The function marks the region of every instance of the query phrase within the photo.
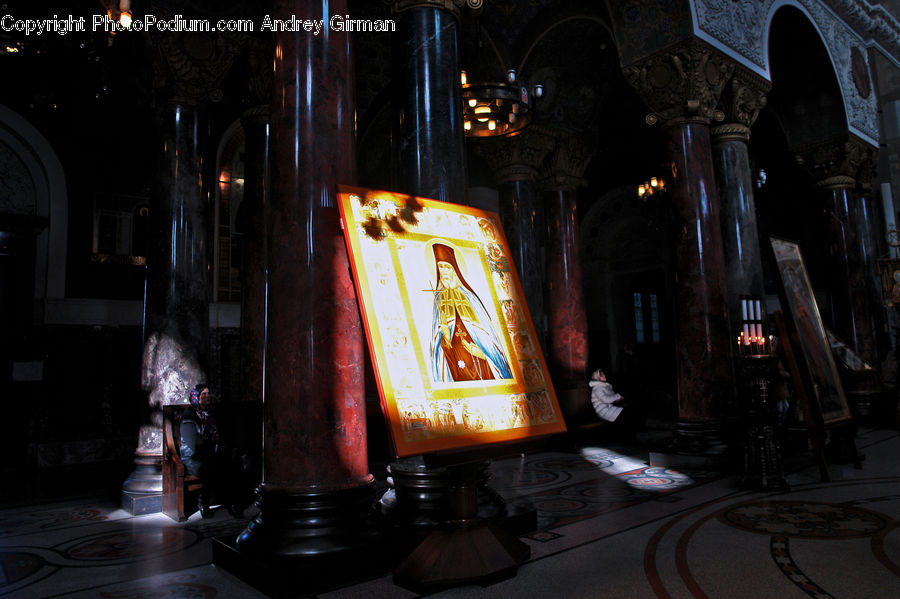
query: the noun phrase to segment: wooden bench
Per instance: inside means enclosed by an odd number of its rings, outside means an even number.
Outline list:
[[[177,521],[185,521],[192,512],[196,511],[198,497],[203,485],[198,477],[188,474],[180,456],[180,427],[184,411],[188,406],[187,404],[163,406],[163,452],[162,469],[163,483],[162,510],[164,514]]]

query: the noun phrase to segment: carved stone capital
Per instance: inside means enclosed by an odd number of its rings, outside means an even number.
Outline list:
[[[260,104],[245,110],[241,116],[241,120],[243,124],[257,123],[264,124],[269,123],[271,114],[270,105],[268,104]]]
[[[541,178],[540,183],[543,188],[550,190],[574,190],[585,185],[587,181],[581,177],[594,155],[595,151],[594,145],[590,139],[584,136],[566,133],[558,132],[556,136],[556,143],[552,152],[544,163],[540,174]]]
[[[734,140],[738,141],[749,142],[750,134],[750,128],[742,124],[734,123],[729,123],[723,125],[715,126],[710,129],[710,134],[713,142],[729,141]]]
[[[719,107],[723,114],[725,123],[738,123],[749,128],[753,125],[761,109],[765,107],[767,100],[766,94],[770,91],[772,84],[768,81],[743,67],[736,65],[733,75],[724,88],[719,103]]]
[[[476,155],[484,159],[491,168],[496,183],[527,179],[537,179],[538,170],[545,158],[556,145],[556,138],[539,126],[531,126],[519,135],[490,138],[477,138],[473,140],[472,147]]]
[[[154,51],[154,86],[160,100],[200,106],[224,101],[222,85],[230,69],[242,51],[246,38],[238,35],[161,32],[150,36]]]
[[[252,106],[267,104],[271,101],[273,78],[272,58],[274,50],[271,37],[262,38],[250,37],[247,42],[246,62],[245,105]]]
[[[476,14],[480,13],[483,7],[483,0],[386,0],[391,6],[392,12],[396,13],[415,8],[431,8],[439,10],[444,10],[451,13],[458,19],[461,15],[463,9],[467,6]]]
[[[815,183],[815,187],[818,189],[832,190],[837,189],[853,189],[856,185],[856,180],[852,177],[841,175],[837,175],[820,180]]]
[[[825,186],[832,186],[839,180],[845,182],[849,178],[870,186],[874,176],[874,168],[877,161],[877,149],[851,133],[833,137],[802,147],[794,149],[795,159],[819,184],[830,180]]]
[[[719,98],[726,83],[731,79],[735,66],[734,62],[704,42],[694,38],[678,43],[622,69],[626,79],[652,111],[646,122],[653,124],[661,120],[667,124],[688,121],[711,122],[714,118]]]

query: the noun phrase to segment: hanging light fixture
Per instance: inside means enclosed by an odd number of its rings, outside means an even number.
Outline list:
[[[655,193],[660,193],[665,191],[665,181],[661,178],[651,177],[650,180],[638,186],[637,192],[639,197],[644,198],[654,194]]]
[[[538,84],[529,92],[528,88],[518,82],[515,70],[509,69],[506,82],[468,83],[466,71],[461,71],[462,105],[465,136],[478,137],[513,135],[521,131],[531,121],[532,100],[541,97],[544,88]]]

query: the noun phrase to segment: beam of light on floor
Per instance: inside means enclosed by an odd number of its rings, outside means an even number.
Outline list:
[[[598,446],[581,448],[580,453],[584,459],[596,465],[598,469],[611,476],[617,477],[630,486],[648,492],[669,492],[695,484],[694,480],[689,476],[674,470],[663,467],[650,466],[644,460],[616,451]]]

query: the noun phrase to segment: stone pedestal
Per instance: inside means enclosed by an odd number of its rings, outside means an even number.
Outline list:
[[[133,516],[159,512],[162,510],[162,474],[161,470],[162,448],[162,429],[158,426],[149,425],[141,427],[139,435],[139,443],[135,455],[135,469],[123,484],[120,501],[120,507]]]

